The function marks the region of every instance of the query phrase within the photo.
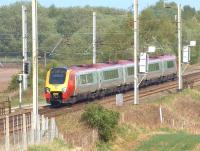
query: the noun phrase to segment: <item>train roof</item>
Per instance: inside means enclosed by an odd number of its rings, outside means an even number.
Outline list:
[[[165,60],[163,61],[168,60],[175,60],[176,58],[176,56],[172,55],[161,55],[163,56],[150,57],[149,60],[150,63],[157,62],[163,60],[161,61]]]
[[[77,71],[91,71],[104,68],[115,67],[119,66],[121,64],[108,62],[106,63],[102,63],[92,64],[86,65],[88,64],[84,65],[79,65],[70,67],[70,69]]]
[[[70,69],[77,71],[93,71],[99,69],[113,67],[115,67],[123,65],[132,65],[134,62],[131,60],[120,60],[116,62],[107,61],[109,62],[102,63],[92,64],[88,64],[78,65],[70,67]],[[176,59],[176,56],[172,55],[161,55],[163,56],[158,56],[149,58],[149,62],[151,63],[153,62],[157,62],[163,60],[172,60]]]
[[[172,55],[162,55],[160,56],[150,57],[150,61],[151,60],[163,59],[161,60],[165,59],[163,60],[167,59],[165,60],[172,59],[176,59],[176,56]]]

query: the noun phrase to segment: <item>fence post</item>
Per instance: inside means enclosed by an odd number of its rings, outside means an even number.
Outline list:
[[[23,114],[23,149],[26,150],[27,148],[27,137],[26,124],[26,116],[27,115]]]
[[[45,119],[45,129],[47,132],[46,137],[48,141],[50,137],[48,136],[50,135],[49,130],[49,124],[48,126],[49,122],[49,120],[47,116]]]
[[[49,124],[48,126],[49,122],[49,121],[48,117],[46,117],[45,122],[45,130],[48,130],[49,128]]]
[[[27,146],[30,144],[31,140],[31,135],[30,137],[31,133],[31,114],[28,114],[27,125]]]
[[[174,120],[173,118],[172,123],[173,129],[175,125],[175,124]]]
[[[37,135],[37,143],[40,143],[41,139],[41,127],[40,123],[41,125],[40,115],[38,113],[38,117],[37,128],[37,133],[36,131]]]
[[[35,142],[35,133],[33,123],[33,112],[31,112],[31,144],[34,144]]]
[[[17,115],[17,140],[19,145],[19,139],[20,141],[19,136],[19,117]]]
[[[55,118],[51,118],[51,140],[52,142],[55,136]]]
[[[15,144],[15,116],[13,116],[12,120],[13,118],[13,136],[14,146]]]
[[[10,137],[9,132],[9,116],[6,116],[6,144],[5,142],[6,148],[5,146],[6,151],[10,151],[10,140],[9,135]]]
[[[42,131],[41,135],[43,136],[45,132],[45,118],[43,114],[42,117]]]
[[[159,110],[160,116],[160,121],[162,125],[163,123],[163,118],[162,107],[160,106]]]
[[[9,111],[9,115],[11,112],[11,100],[9,95],[8,100]]]

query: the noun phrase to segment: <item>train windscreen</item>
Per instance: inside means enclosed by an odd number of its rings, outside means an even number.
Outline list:
[[[55,68],[51,70],[50,75],[49,83],[52,84],[64,84],[66,75],[67,69],[63,68]]]

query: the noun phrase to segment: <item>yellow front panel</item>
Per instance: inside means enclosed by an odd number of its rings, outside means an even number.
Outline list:
[[[62,89],[66,87],[67,88],[68,87],[68,83],[71,70],[67,70],[66,75],[65,81],[64,84],[51,84],[49,83],[50,75],[50,69],[47,73],[46,81],[45,86],[46,87],[50,88],[50,90],[51,92],[56,91],[62,91]]]

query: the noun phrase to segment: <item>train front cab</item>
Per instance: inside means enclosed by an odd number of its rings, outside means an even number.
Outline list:
[[[73,72],[71,70],[67,70],[67,68],[51,68],[47,73],[45,87],[45,91],[44,95],[47,102],[48,103],[54,106],[59,106],[64,103],[66,103],[73,94],[74,92],[74,80],[75,80]]]

